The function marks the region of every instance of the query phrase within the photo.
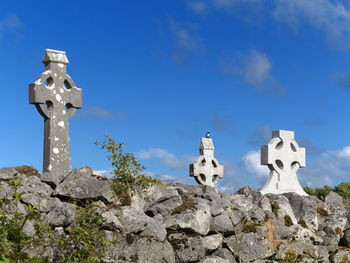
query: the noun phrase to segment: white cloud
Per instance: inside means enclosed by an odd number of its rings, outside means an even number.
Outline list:
[[[77,112],[76,117],[85,120],[90,118],[94,118],[102,120],[106,120],[110,119],[119,120],[126,119],[127,115],[123,112],[119,112],[107,111],[107,110],[100,107],[92,106],[90,107],[85,107],[78,111]]]
[[[206,3],[202,1],[190,1],[189,3],[188,1],[188,6],[191,8],[194,13],[199,14],[203,14],[207,13],[208,9],[208,7],[207,3]]]
[[[259,182],[263,178],[267,178],[269,174],[269,170],[267,166],[263,165],[261,165],[260,160],[260,150],[258,151],[250,151],[242,157],[242,162],[245,169],[245,170],[254,175],[258,178]]]
[[[173,154],[164,149],[160,148],[153,148],[146,150],[142,150],[136,154],[138,158],[143,159],[148,159],[155,158],[159,159],[161,164],[165,165],[169,168],[174,169],[179,169],[183,168],[193,162],[196,158],[195,156],[187,155],[183,155],[179,157],[177,157]]]
[[[190,56],[202,54],[205,50],[205,39],[199,35],[198,30],[198,25],[196,24],[181,25],[173,20],[171,17],[168,17],[171,31],[175,45],[175,50],[173,53],[173,57],[175,61],[181,64],[187,61]]]
[[[95,170],[93,171],[95,175],[99,175],[107,177],[111,177],[113,176],[112,171],[113,173],[113,169],[106,169],[104,170]]]
[[[350,48],[350,11],[343,1],[319,0],[300,0],[296,1],[284,0],[276,0],[275,8],[272,13],[273,16],[277,21],[287,23],[297,32],[299,28],[305,22],[318,29],[324,31],[327,39],[333,44],[334,44],[340,40],[346,41],[345,46],[346,48]]]
[[[1,20],[0,21],[0,34],[6,29],[13,30],[21,26],[22,24],[22,23],[18,17],[15,14],[9,13],[5,19]]]
[[[246,54],[236,54],[235,56],[226,58],[222,61],[224,74],[225,73],[236,75],[243,75],[245,82],[249,85],[253,87],[256,91],[262,95],[275,97],[279,97],[284,95],[286,91],[285,86],[276,79],[271,75],[272,64],[270,60],[265,53],[260,52],[256,49],[252,49]]]

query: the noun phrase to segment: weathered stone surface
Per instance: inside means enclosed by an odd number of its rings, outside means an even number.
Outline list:
[[[294,192],[307,197],[307,195],[299,183],[297,176],[297,170],[301,167],[305,167],[305,148],[300,148],[294,138],[294,131],[277,130],[272,132],[272,138],[268,145],[261,146],[261,165],[268,165],[270,172],[269,178],[266,184],[260,191],[263,194],[271,193],[276,194],[280,194],[288,192]]]
[[[210,220],[211,216],[210,212],[210,208],[208,205],[200,204],[196,204],[194,210],[190,209],[185,209],[185,210],[175,214],[169,215],[164,218],[164,224],[167,229],[174,230],[183,230],[196,233],[203,235],[208,234],[210,227]]]
[[[8,181],[8,180],[20,178],[20,179],[24,178],[24,175],[20,174],[14,167],[5,167],[0,169],[0,181]]]
[[[124,235],[119,235],[116,240],[110,252],[109,259],[113,262],[125,262],[142,263],[146,262],[148,263],[159,262],[163,262],[164,252],[164,247],[163,243],[149,238],[140,238],[131,234]],[[169,263],[175,261],[171,261],[171,255],[167,259]]]
[[[226,259],[221,258],[216,256],[210,256],[206,257],[202,260],[201,259],[200,263],[230,263],[230,261]]]
[[[158,214],[160,214],[163,216],[167,215],[174,209],[182,204],[182,200],[180,196],[176,190],[174,189],[169,188],[160,186],[155,186],[150,189],[145,195],[145,199],[150,205],[144,209],[146,214],[150,216],[154,216]]]
[[[234,232],[234,227],[232,221],[228,212],[226,211],[223,212],[223,213],[215,217],[212,217],[210,220],[210,231],[213,232],[217,232],[231,234]]]
[[[146,215],[141,209],[137,209],[134,207],[128,206],[124,206],[120,211],[116,211],[119,220],[121,224],[124,228],[126,232],[137,233],[144,231],[151,218]]]
[[[221,234],[215,234],[213,235],[207,236],[202,238],[202,244],[204,248],[211,251],[215,250],[221,246],[222,244],[223,238]]]
[[[226,248],[220,248],[216,250],[212,255],[228,260],[230,262],[235,262],[234,257],[234,256],[230,250]]]
[[[287,216],[288,216],[292,222],[293,224],[297,224],[297,221],[292,208],[290,204],[288,199],[285,196],[281,195],[272,195],[269,197],[272,207],[272,211],[278,219],[279,218],[284,219],[286,215]]]
[[[86,166],[79,169],[75,169],[70,172],[63,182],[58,185],[56,190],[56,194],[60,196],[68,197],[74,199],[83,199],[100,200],[106,202],[113,202],[114,199],[112,191],[110,187],[110,182],[104,177],[94,174],[92,168]]]
[[[331,255],[330,260],[331,263],[346,263],[350,262],[350,250],[338,250],[333,254]]]
[[[344,207],[343,201],[341,197],[341,196],[336,193],[332,191],[325,197],[325,204],[329,206],[338,208],[338,209],[343,211],[345,210]]]
[[[344,230],[343,236],[340,241],[340,245],[345,246],[350,248],[350,229],[349,229],[345,231]]]
[[[190,164],[189,168],[190,176],[194,177],[198,184],[212,186],[216,184],[219,179],[224,177],[224,169],[223,165],[220,165],[214,156],[214,146],[211,139],[209,137],[205,138],[201,138],[200,145],[199,149],[200,155],[196,161],[192,164]]]
[[[105,227],[107,229],[114,231],[120,230],[124,230],[124,228],[120,222],[117,216],[111,211],[106,211],[102,213],[103,227]]]
[[[202,242],[201,237],[189,237],[187,236],[183,233],[177,233],[173,234],[169,234],[168,240],[174,249],[176,255],[179,262],[191,262],[201,260],[205,255],[205,250],[203,246],[202,247]]]
[[[165,241],[163,244],[163,258],[165,262],[166,263],[174,263],[176,262],[175,253],[173,248],[170,243],[166,240]]]
[[[165,240],[167,233],[166,229],[162,223],[160,223],[152,218],[149,218],[148,224],[147,224],[145,228],[140,234],[140,236],[156,237],[158,240],[163,241]]]
[[[14,191],[13,187],[9,185],[5,182],[0,182],[0,199],[3,199],[12,200],[13,198]]]
[[[26,220],[22,228],[22,231],[24,235],[30,236],[34,236],[35,232],[34,223],[32,221],[28,220]]]
[[[61,51],[46,49],[43,61],[46,70],[39,76],[35,82],[29,85],[29,103],[35,105],[39,113],[44,119],[44,140],[43,181],[57,185],[60,181],[70,170],[70,159],[69,132],[68,121],[74,114],[77,109],[82,107],[82,90],[77,88],[70,76],[66,74],[66,65],[69,63],[65,52]]]
[[[39,177],[35,176],[32,176],[28,177],[22,178],[21,185],[18,189],[19,194],[20,193],[24,193],[21,195],[21,200],[26,203],[33,205],[39,205],[42,200],[47,199],[50,197],[53,191],[50,186],[40,181]]]
[[[213,216],[217,216],[223,213],[227,207],[230,207],[231,203],[230,197],[222,196],[221,198],[214,200],[209,204],[212,217]]]
[[[258,259],[264,259],[269,257],[273,255],[274,251],[271,244],[268,240],[260,240],[255,233],[247,233],[238,238],[234,237],[230,237],[227,243],[228,247],[234,251],[235,251],[235,254],[240,256],[240,258],[243,262],[247,262],[252,261]]]
[[[66,226],[70,225],[73,221],[75,217],[76,207],[74,204],[62,202],[59,199],[55,198],[55,201],[51,203],[51,206],[49,211],[44,217],[44,222],[51,226],[56,227]]]
[[[304,224],[313,231],[317,231],[319,222],[318,217],[318,213],[317,209],[325,210],[326,208],[324,203],[320,200],[313,196],[304,197],[294,193],[286,193],[283,195],[287,197],[292,208],[295,216],[298,222]]]

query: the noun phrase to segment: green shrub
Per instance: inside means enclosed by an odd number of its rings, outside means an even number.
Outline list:
[[[124,143],[120,143],[116,144],[114,139],[105,134],[105,138],[102,143],[95,141],[96,145],[101,147],[106,153],[108,160],[111,161],[114,168],[112,182],[112,189],[116,197],[121,201],[122,205],[131,205],[131,197],[135,192],[144,190],[156,184],[161,184],[161,181],[159,179],[155,179],[150,176],[147,176],[141,173],[145,168],[140,163],[132,153],[124,153],[123,151]]]
[[[325,200],[325,198],[329,193],[329,192],[333,191],[340,195],[341,196],[343,200],[350,201],[350,182],[343,182],[333,188],[327,185],[326,185],[322,188],[323,187],[312,189],[312,188],[308,186],[303,188],[306,193],[310,195],[315,196],[319,199],[323,201]]]
[[[103,222],[102,217],[97,208],[97,202],[89,202],[83,207],[77,206],[77,209],[74,222],[69,227],[65,229],[68,234],[67,236],[54,238],[54,243],[56,244],[60,257],[60,262],[69,262],[80,263],[78,262],[94,263],[103,262],[102,259],[105,256],[110,245],[102,230],[102,224]]]
[[[21,184],[21,179],[15,179],[7,182],[8,185],[12,187],[13,191],[13,195],[8,199],[0,199],[0,263],[11,262],[48,262],[47,258],[40,255],[34,256],[30,254],[30,250],[36,247],[44,247],[45,242],[44,239],[44,234],[47,228],[39,222],[40,214],[36,205],[24,205],[25,210],[25,214],[19,212],[19,206],[22,193],[18,193],[18,188]],[[28,236],[23,233],[23,227],[27,221],[33,221],[35,232],[33,236]]]

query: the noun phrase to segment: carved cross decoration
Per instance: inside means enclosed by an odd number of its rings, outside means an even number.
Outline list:
[[[201,138],[199,150],[200,154],[199,158],[192,164],[190,164],[189,170],[190,176],[194,177],[198,184],[205,185],[214,186],[218,182],[219,178],[223,178],[224,174],[224,169],[223,165],[219,165],[218,161],[214,158],[214,147],[212,141],[209,137],[209,133],[208,132],[206,138]]]
[[[293,192],[305,196],[307,195],[299,183],[297,176],[297,170],[301,167],[305,167],[305,148],[300,148],[294,138],[294,131],[277,130],[272,132],[272,138],[268,145],[261,146],[261,165],[268,165],[270,171],[270,175],[268,180],[264,187],[259,191],[263,194],[271,193],[276,194],[280,194],[288,192]]]
[[[29,103],[35,105],[38,111],[44,119],[44,133],[43,176],[42,180],[57,185],[62,178],[71,170],[70,150],[69,139],[69,128],[68,121],[74,114],[77,108],[82,108],[82,90],[77,88],[70,76],[66,72],[66,65],[69,63],[65,52],[47,49],[46,48],[43,60],[45,71],[37,78],[35,82],[29,85]]]

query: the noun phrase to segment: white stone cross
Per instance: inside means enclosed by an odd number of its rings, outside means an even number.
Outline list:
[[[288,192],[293,192],[302,195],[307,196],[300,184],[297,177],[297,170],[301,167],[305,167],[305,148],[300,148],[294,138],[294,131],[277,130],[272,132],[272,138],[268,145],[261,146],[261,165],[268,165],[270,172],[269,178],[266,184],[260,191],[263,194],[271,193],[276,194],[280,194]]]
[[[208,131],[206,138],[200,138],[200,145],[199,149],[200,155],[198,159],[192,164],[190,164],[189,170],[190,176],[194,177],[198,184],[213,186],[216,184],[219,179],[224,177],[224,166],[219,164],[217,160],[215,159],[214,154],[214,148],[213,144],[212,139],[209,138],[210,134]]]
[[[77,88],[73,81],[66,72],[66,65],[69,63],[65,52],[61,51],[46,49],[43,61],[46,70],[39,76],[35,82],[29,85],[29,104],[35,104],[38,111],[44,119],[44,138],[43,175],[42,180],[56,185],[71,169],[68,120],[73,116],[77,108],[82,108],[82,90]]]

